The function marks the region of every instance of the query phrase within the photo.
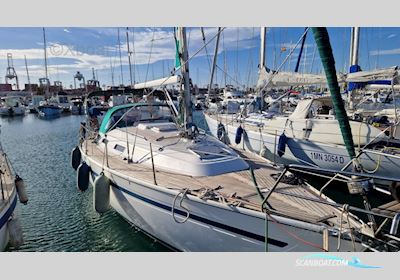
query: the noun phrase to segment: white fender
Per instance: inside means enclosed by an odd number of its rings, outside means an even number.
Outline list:
[[[101,214],[104,213],[109,209],[110,205],[110,180],[102,173],[95,179],[94,183],[94,187],[93,204],[96,211],[97,212]]]
[[[23,179],[16,175],[16,177],[14,181],[15,182],[15,186],[17,191],[20,202],[24,204],[27,204],[28,200],[28,196],[27,194],[25,185]]]

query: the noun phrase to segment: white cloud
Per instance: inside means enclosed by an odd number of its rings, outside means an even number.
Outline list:
[[[301,48],[301,43],[298,44],[297,47],[296,47],[296,43],[282,43],[284,44],[280,44],[276,46],[287,48],[285,49],[290,50],[294,48],[299,49]],[[309,48],[313,46],[314,45],[308,44],[304,44],[304,48]]]
[[[70,46],[58,43],[48,43],[47,52],[49,63],[48,69],[50,75],[63,74],[71,74],[77,71],[85,71],[89,70],[93,67],[98,70],[106,69],[110,69],[110,58],[115,67],[119,67],[119,62],[118,45],[101,47],[96,49],[88,41],[74,46]],[[135,40],[134,44],[135,50],[135,63],[141,65],[167,59],[173,60],[175,57],[175,46],[173,33],[172,29],[150,28],[135,30],[134,36]],[[258,45],[258,40],[259,32],[259,28],[226,28],[221,36],[219,52],[224,52],[224,47],[228,50],[245,49],[252,48]],[[44,52],[42,48],[43,44],[38,42],[38,48],[20,49],[0,49],[0,60],[6,61],[7,53],[12,53],[14,60],[23,60],[26,55],[29,65],[29,71],[32,79],[44,76]],[[187,35],[190,56],[204,46],[202,34],[199,28],[188,28]],[[121,41],[122,61],[123,65],[128,65],[127,48],[125,38],[125,29],[121,29]],[[92,34],[107,35],[113,35],[116,39],[117,28],[105,28]],[[217,34],[217,28],[204,28],[205,37],[207,42]],[[215,45],[215,39],[207,47],[209,55],[212,55]],[[72,62],[68,63],[64,60],[59,60],[62,62],[55,63],[55,58],[69,59]],[[38,59],[43,62],[34,64],[28,60]],[[204,49],[196,56],[205,56],[206,53]],[[22,73],[26,71],[23,65],[17,70]],[[69,33],[69,29],[64,29],[64,32]],[[131,37],[131,51],[133,44]]]
[[[370,51],[370,55],[372,56],[383,55],[399,55],[400,53],[400,48],[395,48],[397,49],[381,50],[374,50]]]

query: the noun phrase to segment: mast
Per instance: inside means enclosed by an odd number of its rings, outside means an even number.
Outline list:
[[[43,34],[44,50],[44,54],[45,70],[45,77],[47,81],[48,79],[48,75],[47,58],[47,51],[46,40],[45,29],[43,26]]]
[[[266,47],[266,27],[261,27],[260,34],[260,44],[261,42],[260,49],[260,58],[259,69],[259,73],[261,73],[261,71],[266,71],[266,59],[265,55]],[[261,90],[259,94],[260,98],[260,110],[261,112],[264,106],[264,98],[263,93]]]
[[[350,41],[350,49],[349,60],[350,66],[351,66],[353,58],[353,54],[354,38],[354,27],[351,28]]]
[[[358,65],[359,57],[359,43],[360,31],[360,27],[353,27],[352,30],[352,36],[351,40],[352,42],[351,51],[351,55],[350,59],[351,65]]]
[[[111,76],[112,86],[116,85],[114,83],[114,71],[112,62],[112,58],[110,56],[110,68]]]
[[[184,87],[183,92],[183,100],[184,104],[183,113],[184,128],[185,128],[190,136],[191,131],[187,128],[192,122],[192,115],[191,100],[190,83],[188,55],[186,35],[186,27],[178,27],[179,49],[179,55],[181,68],[181,72],[183,77],[183,83]]]
[[[118,27],[118,44],[119,54],[120,66],[121,80],[121,84],[124,85],[123,71],[122,62],[121,46],[120,39],[120,30]]]
[[[218,51],[220,36],[221,27],[219,27],[217,33],[216,43],[214,55],[213,60],[212,70],[211,73],[210,81],[208,89],[208,94],[210,97],[210,95],[212,88],[214,76],[216,66]]]
[[[32,91],[31,86],[30,78],[29,73],[28,66],[27,62],[26,55],[24,55],[25,66],[27,75],[28,85],[30,93]]]
[[[130,77],[130,84],[132,87],[133,83],[132,69],[131,62],[131,54],[132,54],[130,50],[129,37],[129,29],[127,26],[126,31],[127,48],[128,56],[129,69]]]
[[[225,41],[223,36],[223,42],[224,58],[224,85],[226,88],[227,82],[227,70],[228,72],[227,63],[227,59],[225,45],[224,41]]]
[[[349,72],[352,73],[361,71],[361,69],[359,65],[358,66],[359,58],[359,43],[360,31],[360,27],[353,27],[351,31],[351,35],[350,56],[350,67]],[[350,82],[348,85],[348,99],[349,109],[354,109],[353,91],[358,88],[358,84],[356,83]]]
[[[265,51],[266,53],[266,27],[261,27],[261,34],[260,34],[261,39],[260,56],[260,62],[259,69],[265,68],[266,64]]]

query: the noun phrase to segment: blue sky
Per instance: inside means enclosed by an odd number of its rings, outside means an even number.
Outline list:
[[[56,80],[61,80],[66,88],[73,84],[73,76],[78,70],[89,80],[92,76],[92,67],[95,68],[97,76],[101,84],[112,85],[112,71],[115,85],[129,82],[129,73],[125,27],[119,27],[122,58],[122,77],[121,75],[117,27],[103,28],[66,28],[46,28],[49,76],[52,83]],[[225,76],[228,84],[252,86],[256,83],[259,54],[259,27],[234,28],[225,28],[222,34],[217,65],[223,69],[227,69],[227,77],[221,70],[217,71],[216,82],[221,85],[225,85]],[[139,82],[164,77],[171,71],[174,61],[174,53],[173,28],[142,27],[129,28],[130,47],[133,52],[132,58],[135,62],[135,80]],[[7,53],[12,53],[16,70],[22,85],[27,81],[23,55],[26,55],[32,83],[37,83],[39,78],[44,76],[43,43],[42,28],[35,28],[0,28],[0,82],[4,82],[7,64]],[[400,65],[400,28],[362,28],[360,42],[360,66],[365,70]],[[267,67],[277,68],[303,33],[305,27],[293,28],[268,28],[267,39]],[[328,28],[338,71],[344,71],[348,68],[350,28]],[[209,61],[214,50],[214,40],[202,51],[190,61],[191,77],[196,84],[203,86],[207,84],[210,76]],[[300,68],[301,72],[320,72],[322,68],[311,31],[307,37],[305,50]],[[188,28],[189,53],[193,54],[203,46],[200,28]],[[292,56],[284,66],[283,70],[293,70],[296,62],[298,50],[295,50]],[[216,34],[217,28],[204,28],[207,42]]]

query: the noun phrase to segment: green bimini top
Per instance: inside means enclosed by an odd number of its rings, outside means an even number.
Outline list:
[[[148,106],[149,106],[149,103],[145,102],[141,102],[139,103],[132,103],[115,106],[109,109],[106,113],[102,121],[99,131],[99,133],[104,134],[108,131],[109,128],[108,125],[112,119],[113,115],[119,111],[126,109],[128,109],[128,110],[133,107]],[[152,106],[167,106],[166,104],[155,102],[156,103],[151,103]]]

